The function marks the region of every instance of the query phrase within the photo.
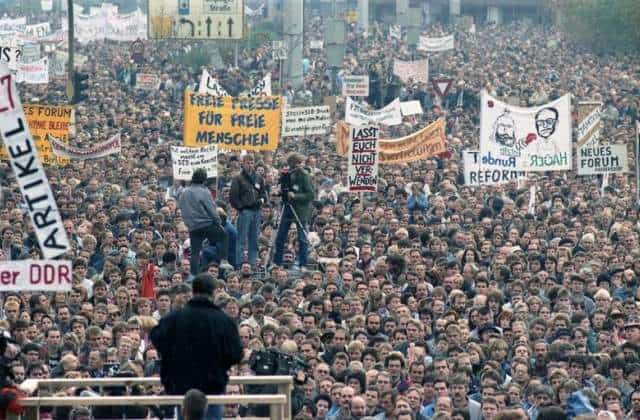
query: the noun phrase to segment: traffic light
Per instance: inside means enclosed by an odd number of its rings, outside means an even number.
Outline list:
[[[73,95],[72,104],[77,104],[87,99],[88,95],[84,93],[88,88],[88,74],[77,72],[79,73],[74,72],[73,77]]]

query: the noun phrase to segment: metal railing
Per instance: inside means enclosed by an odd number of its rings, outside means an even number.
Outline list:
[[[208,402],[213,405],[242,404],[269,405],[270,420],[287,420],[291,418],[291,393],[293,389],[293,378],[289,376],[231,376],[228,384],[253,385],[277,385],[277,394],[231,395],[220,395],[208,396]],[[26,408],[26,413],[22,416],[7,417],[11,419],[38,420],[41,407],[110,406],[137,406],[182,405],[183,396],[136,396],[62,397],[41,395],[22,399],[20,404]],[[139,378],[102,378],[80,379],[27,379],[19,387],[31,393],[37,390],[52,392],[56,389],[71,387],[97,387],[101,390],[106,387],[144,385],[142,386],[160,385],[160,377]]]

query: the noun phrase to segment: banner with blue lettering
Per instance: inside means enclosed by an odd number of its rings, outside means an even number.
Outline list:
[[[481,98],[481,125],[480,136],[481,166],[483,170],[489,169],[512,170],[530,172],[559,171],[572,170],[572,136],[570,98],[568,94],[552,102],[538,107],[524,108],[510,105],[501,101],[482,91]]]

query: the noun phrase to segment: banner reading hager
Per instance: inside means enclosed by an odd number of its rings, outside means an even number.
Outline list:
[[[70,246],[55,199],[50,187],[47,176],[39,159],[34,140],[30,133],[26,117],[24,113],[16,85],[6,63],[0,63],[0,130],[5,148],[9,155],[10,164],[20,188],[21,195],[27,207],[39,246],[45,259],[53,259],[67,252]]]
[[[119,154],[121,150],[121,139],[120,132],[105,141],[93,144],[90,146],[85,148],[81,148],[70,145],[50,135],[47,136],[52,149],[55,155],[59,157],[76,160],[85,160],[101,158],[113,154]]]
[[[420,130],[414,133],[404,137],[395,139],[382,139],[378,141],[379,155],[379,160],[380,164],[397,164],[411,162],[428,158],[446,151],[445,120],[439,119]],[[336,129],[336,145],[337,153],[343,156],[347,155],[349,148],[349,140],[350,126],[343,122],[338,122]]]
[[[572,166],[572,134],[570,106],[570,98],[568,94],[554,101],[538,107],[523,108],[509,105],[493,97],[483,90],[481,96],[480,164],[482,170],[491,169],[525,171],[525,172],[570,170]]]
[[[413,82],[428,83],[428,60],[404,61],[396,59],[395,58],[393,66],[393,74],[397,76],[405,83],[409,82],[410,78]]]
[[[376,192],[377,188],[378,163],[378,137],[379,129],[374,125],[369,125],[365,126],[351,126],[350,133],[348,173],[349,192]]]
[[[200,147],[210,144],[216,144],[220,149],[254,151],[275,150],[278,144],[281,130],[281,116],[282,98],[273,96],[237,97],[225,97],[206,95],[185,91],[184,145],[188,147]]]
[[[372,123],[390,126],[398,125],[402,123],[402,118],[399,97],[381,109],[375,110],[371,110],[365,105],[353,100],[347,96],[345,114],[345,120],[348,124],[355,125],[366,125]]]

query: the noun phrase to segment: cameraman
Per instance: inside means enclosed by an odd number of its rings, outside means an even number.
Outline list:
[[[277,265],[282,265],[284,248],[286,244],[289,230],[292,223],[296,223],[297,229],[299,246],[298,263],[300,267],[306,266],[307,262],[308,243],[306,235],[306,231],[311,215],[311,204],[315,195],[310,175],[303,167],[304,161],[302,155],[294,152],[288,156],[287,161],[289,169],[288,175],[283,174],[280,181],[283,197],[284,209],[276,237],[274,263]]]

